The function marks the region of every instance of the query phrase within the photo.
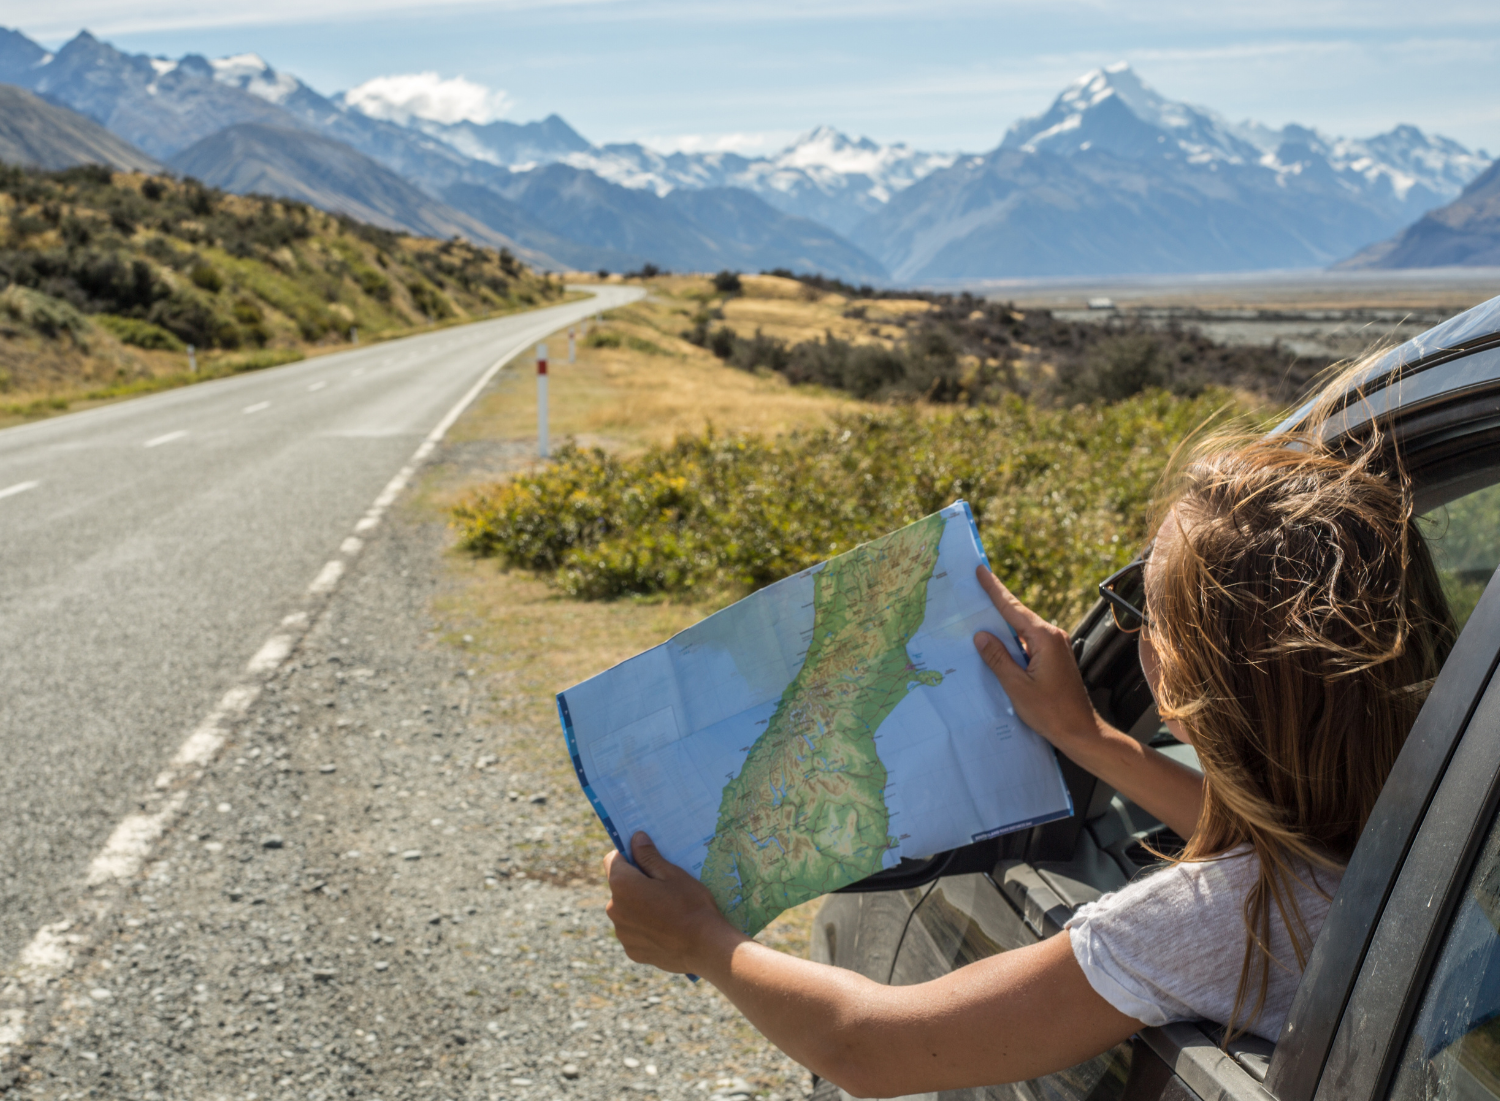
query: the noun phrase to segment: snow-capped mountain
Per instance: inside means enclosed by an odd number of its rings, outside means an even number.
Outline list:
[[[519,172],[555,162],[586,170],[620,186],[664,196],[677,189],[736,187],[749,190],[784,212],[817,220],[844,233],[916,180],[955,161],[955,154],[916,151],[903,144],[881,145],[868,138],[852,139],[830,127],[818,127],[775,154],[751,158],[729,152],[662,153],[637,143],[592,145],[555,114],[538,123],[444,123],[414,117],[407,125],[445,142],[466,156]]]
[[[1488,156],[1407,125],[1364,140],[1331,137],[1297,124],[1275,129],[1252,122],[1235,124],[1206,108],[1169,100],[1146,84],[1124,63],[1089,72],[1062,91],[1045,112],[1013,124],[998,149],[981,157],[964,157],[905,188],[850,236],[902,281],[957,280],[1005,276],[1214,271],[1323,266],[1391,234],[1434,207],[1450,202],[1488,163]]]
[[[1472,152],[1449,138],[1427,135],[1415,126],[1402,125],[1367,140],[1332,137],[1296,123],[1277,129],[1252,121],[1232,123],[1210,109],[1165,99],[1123,62],[1087,73],[1063,91],[1044,114],[1016,122],[1007,133],[1000,148],[1072,157],[1093,150],[1133,160],[1159,159],[1203,166],[1258,166],[1285,178],[1329,171],[1354,193],[1391,202],[1398,217],[1407,220],[1453,199],[1491,160],[1483,151]]]
[[[1062,92],[1044,114],[1017,121],[1006,133],[1000,148],[1069,156],[1095,149],[1134,159],[1145,157],[1182,157],[1194,165],[1218,162],[1235,164],[1254,163],[1263,151],[1212,111],[1165,99],[1143,81],[1123,62],[1085,74]]]

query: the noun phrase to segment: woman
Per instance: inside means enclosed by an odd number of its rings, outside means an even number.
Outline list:
[[[1101,586],[1124,629],[1139,630],[1139,661],[1170,732],[1197,750],[1202,776],[1107,725],[1090,704],[1066,635],[1023,606],[985,569],[979,580],[1024,645],[1028,664],[1019,667],[992,635],[981,633],[974,642],[1024,720],[1058,749],[1188,840],[1170,866],[1078,910],[1062,934],[917,986],[886,987],[847,971],[789,957],[749,940],[723,920],[705,888],[662,858],[643,834],[632,840],[637,868],[612,853],[605,860],[613,897],[607,909],[630,959],[708,978],[786,1054],[858,1097],[885,1097],[1030,1079],[1083,1062],[1149,1025],[1203,1017],[1275,1041],[1339,878],[1455,631],[1414,518],[1409,490],[1398,465],[1382,470],[1377,439],[1351,455],[1334,453],[1308,435],[1202,446],[1179,480],[1147,556]]]

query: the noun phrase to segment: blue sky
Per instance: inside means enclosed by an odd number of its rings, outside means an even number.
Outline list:
[[[220,55],[252,51],[324,92],[343,90],[378,76],[419,72],[466,78],[505,93],[508,117],[521,122],[557,111],[595,142],[639,140],[661,147],[771,148],[818,124],[929,149],[985,150],[994,146],[1014,119],[1043,110],[1066,83],[1090,68],[1123,59],[1168,97],[1208,106],[1236,120],[1249,117],[1277,126],[1293,120],[1338,134],[1363,137],[1407,121],[1500,155],[1500,3],[1463,0],[1282,0],[1216,4],[1193,0],[1026,0],[891,2],[887,0],[765,0],[736,3],[683,0],[539,0],[415,4],[402,0],[257,0],[255,4],[211,5],[198,0],[51,0],[8,8],[0,21],[55,47],[82,26],[132,52]]]

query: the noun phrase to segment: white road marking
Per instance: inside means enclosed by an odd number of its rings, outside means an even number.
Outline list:
[[[177,791],[156,813],[130,815],[119,823],[101,851],[91,863],[87,877],[87,883],[91,888],[113,880],[125,879],[136,873],[156,842],[175,818],[186,800],[187,791]]]
[[[352,557],[358,555],[362,549],[364,544],[362,540],[356,536],[349,536],[340,544],[340,552],[347,556]]]
[[[307,388],[309,392],[315,392],[327,387],[327,381],[318,381],[309,385]]]
[[[351,371],[350,377],[358,377],[364,373],[365,369],[364,367],[358,367]]]
[[[16,484],[0,490],[0,498],[4,498],[16,495],[37,487],[40,483],[34,480]]]
[[[321,595],[331,592],[344,573],[344,563],[340,560],[331,560],[325,564],[321,571],[309,586],[307,591],[311,595]]]
[[[262,401],[243,408],[243,413],[248,414],[252,414],[261,411],[271,406],[271,401]]]
[[[11,1004],[0,1010],[0,1065],[27,1039],[28,1011],[15,1005],[24,990],[41,991],[72,968],[77,952],[86,948],[114,906],[116,896],[106,885],[134,876],[185,805],[188,793],[185,784],[198,779],[228,738],[227,724],[244,717],[261,692],[261,684],[281,667],[311,623],[310,610],[299,610],[287,616],[246,665],[247,681],[232,688],[188,736],[154,784],[147,800],[166,798],[154,812],[130,815],[121,821],[90,865],[87,882],[95,894],[76,903],[73,917],[41,927],[18,958],[17,966],[0,986],[0,995]],[[530,332],[492,365],[416,449],[411,461],[396,474],[354,529],[359,535],[372,530],[449,429],[503,367],[546,333]],[[342,560],[332,560],[325,565],[308,589],[309,597],[320,598],[335,588],[345,569]],[[351,535],[340,545],[341,552],[352,557],[364,543]],[[187,436],[185,429],[146,442],[151,448]],[[37,485],[34,481],[0,491],[0,496],[22,492]]]
[[[247,663],[246,672],[252,675],[264,674],[276,669],[291,651],[296,640],[290,635],[278,634],[270,637]]]

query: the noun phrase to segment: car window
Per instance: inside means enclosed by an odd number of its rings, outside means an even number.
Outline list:
[[[1482,1101],[1500,1097],[1500,821],[1491,829],[1450,925],[1398,1067],[1391,1094],[1392,1101]]]
[[[1431,548],[1445,594],[1460,628],[1464,625],[1500,561],[1500,483],[1472,492],[1422,515],[1421,528]]]

